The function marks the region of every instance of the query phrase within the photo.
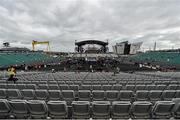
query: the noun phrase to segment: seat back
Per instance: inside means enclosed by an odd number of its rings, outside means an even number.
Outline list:
[[[162,99],[166,101],[171,101],[173,97],[174,99],[175,97],[176,91],[174,90],[164,90],[162,94]]]
[[[131,101],[132,100],[133,92],[134,91],[128,90],[121,90],[119,93],[119,97],[121,101]]]
[[[174,114],[174,118],[179,119],[180,119],[180,98],[173,98],[172,100],[175,104],[173,110]]]
[[[24,117],[24,119],[28,117],[28,111],[26,103],[26,100],[11,100],[10,102],[9,100],[9,105],[10,103],[12,113],[15,117],[16,118],[23,119]]]
[[[92,90],[101,90],[102,88],[102,86],[100,85],[92,85]]]
[[[78,100],[81,101],[90,101],[91,99],[91,91],[89,90],[79,90],[78,93]]]
[[[22,90],[22,89],[26,89],[26,85],[24,84],[18,84],[16,85],[17,89]]]
[[[21,93],[24,100],[31,100],[35,99],[35,95],[34,90],[30,89],[24,89],[20,91],[22,92]]]
[[[48,101],[47,103],[49,112],[49,116],[52,118],[56,119],[63,118],[67,118],[68,114],[68,110],[67,105],[65,101]]]
[[[69,90],[69,86],[66,84],[60,84],[59,86],[60,90]]]
[[[112,86],[112,90],[115,90],[120,91],[122,89],[122,85],[117,84],[119,85],[114,85]]]
[[[0,99],[0,119],[4,119],[8,118],[8,117],[10,114],[9,115],[10,111],[10,107],[7,100],[5,99]]]
[[[69,85],[70,90],[78,91],[79,90],[79,86],[77,85]]]
[[[102,119],[109,118],[110,118],[110,102],[108,101],[93,101],[92,104],[92,117],[95,118],[102,118],[100,119],[104,118]]]
[[[156,85],[156,90],[164,90],[166,87],[166,85],[162,84],[158,85]]]
[[[28,102],[27,100],[28,109],[30,113],[30,117],[32,118],[39,119],[43,119],[47,117],[48,113],[47,105],[46,105],[45,101],[41,100],[29,100]]]
[[[112,85],[103,85],[102,88],[104,91],[111,90],[112,89]]]
[[[37,100],[48,100],[49,96],[47,90],[35,90],[35,95]]]
[[[92,100],[95,101],[103,101],[105,97],[105,92],[102,90],[93,90],[92,93]]]
[[[130,111],[131,105],[130,101],[115,101],[113,102],[112,103],[112,118],[119,118],[117,119],[124,118],[129,118],[130,116]]]
[[[56,84],[51,84],[47,87],[49,87],[49,90],[59,90],[59,86]]]
[[[73,101],[72,104],[72,118],[74,118],[81,119],[90,118],[90,102],[88,101]]]
[[[81,85],[80,88],[80,90],[91,90],[91,85]]]
[[[106,98],[105,96],[106,100],[111,101],[117,101],[119,98],[119,91],[113,90],[108,90],[104,93],[106,93]]]
[[[135,89],[135,85],[126,85],[126,86],[125,90],[129,90],[134,91]]]
[[[176,103],[174,103],[171,101],[157,101],[153,107],[153,111],[152,109],[153,114],[153,118],[170,118],[172,115],[172,111],[175,104]]]
[[[36,89],[37,85],[36,87],[36,84],[26,84],[26,89]]]
[[[150,91],[149,92],[149,97],[150,101],[160,101],[162,96],[161,97],[162,93],[162,90],[152,90]]]
[[[22,96],[19,90],[17,89],[7,89],[6,91],[8,99],[21,99],[22,97]]]
[[[63,90],[61,91],[62,99],[62,100],[67,101],[67,103],[68,105],[72,103],[71,102],[75,100],[75,95],[73,90]]]
[[[152,104],[151,102],[143,101],[137,101],[133,103],[132,106],[132,113],[134,118],[150,118],[150,116]]]
[[[16,89],[16,85],[14,84],[7,84],[7,88],[10,89]]]
[[[137,91],[136,92],[136,96],[135,97],[137,101],[145,101],[149,99],[148,97],[149,93],[149,91],[145,90],[139,90]]]
[[[145,89],[149,91],[152,90],[156,90],[156,85],[152,85],[154,84],[150,85],[146,85]]]
[[[145,90],[145,87],[147,86],[143,85],[136,85],[135,88],[136,92],[138,90]]]
[[[49,100],[56,100],[54,101],[61,100],[62,99],[61,95],[60,90],[50,90],[48,91],[49,93]]]
[[[0,89],[0,99],[6,99],[7,95],[6,94],[6,89]]]

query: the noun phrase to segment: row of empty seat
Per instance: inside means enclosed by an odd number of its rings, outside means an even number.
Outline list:
[[[63,91],[57,90],[38,90],[26,89],[19,91],[21,90],[15,89],[0,89],[0,99],[20,99],[31,100],[35,99],[42,100],[65,100],[70,102],[75,100],[79,100],[84,101],[82,100],[91,101],[101,101],[99,100],[115,101],[119,100],[124,101],[151,101],[166,100],[170,100],[173,98],[180,98],[180,90],[163,90],[165,91],[157,90],[153,90],[149,91],[143,90],[139,90],[134,93],[132,92],[134,91],[126,90],[117,91],[115,90],[110,90],[106,91],[100,90],[92,90],[94,91],[86,90],[81,90],[77,91],[69,90],[61,90]]]
[[[71,105],[69,107],[66,102],[67,101],[50,101],[46,102],[42,100],[12,100],[8,101],[4,99],[0,99],[0,118],[34,118],[38,119],[43,118],[76,118],[82,119],[89,118],[99,118],[103,119],[108,118],[118,118],[116,119],[123,118],[160,118],[162,119],[174,117],[175,118],[180,118],[180,103],[179,105],[180,100],[178,99],[173,99],[173,101],[157,101],[154,105],[150,102],[144,101],[137,101],[132,103],[128,101],[115,101],[111,103],[108,101],[95,101],[91,102],[87,101],[73,101]]]
[[[33,84],[2,84],[1,82],[0,87],[0,88],[7,89],[39,89],[56,90],[76,90],[74,91],[81,90],[113,90],[130,90],[134,91],[139,90],[180,90],[180,85],[175,84],[163,85],[164,84],[154,85],[153,84],[147,85],[140,84],[138,85],[128,85],[124,86],[119,84],[113,85],[87,85],[89,84],[83,85],[85,84],[80,85],[76,85],[72,84],[73,85],[63,84],[37,84],[39,85]]]
[[[92,73],[80,72],[82,73],[67,72],[47,73],[40,73],[36,72],[38,73],[33,73],[29,75],[27,74],[19,76],[18,77],[19,79],[17,83],[20,84],[44,84],[55,84],[62,85],[60,84],[75,85],[80,85],[78,86],[85,85],[92,85],[90,86],[97,85],[123,85],[121,86],[125,89],[124,85],[125,86],[130,85],[134,85],[135,88],[137,84],[137,86],[140,85],[146,85],[144,86],[155,85],[157,86],[162,85],[166,85],[165,89],[168,89],[168,86],[171,85],[170,87],[176,90],[177,89],[179,89],[178,85],[179,87],[180,82],[178,78],[168,77],[159,77],[151,75],[142,74],[138,73],[137,74],[121,73],[117,74],[114,76],[112,76],[112,73],[104,73],[106,72],[98,73]],[[0,83],[4,83],[7,81],[3,80],[5,81],[0,80]]]
[[[97,79],[93,80],[78,80],[80,79],[74,80],[50,80],[52,79],[46,80],[40,80],[36,79],[38,80],[20,80],[16,82],[19,84],[39,84],[37,83],[44,84],[79,84],[77,85],[86,84],[93,85],[95,84],[106,85],[110,84],[108,85],[120,84],[124,86],[129,84],[130,85],[135,85],[142,84],[146,85],[153,84],[157,85],[162,84],[166,85],[173,84],[178,84],[179,86],[180,82],[174,81],[170,80],[172,81],[167,80],[169,81],[162,80],[156,81],[142,80],[144,81],[138,80],[140,81],[130,80],[132,81],[128,80],[120,80],[122,81],[118,80],[119,81],[115,80],[95,80]],[[6,80],[0,80],[0,83],[7,83],[7,77]]]

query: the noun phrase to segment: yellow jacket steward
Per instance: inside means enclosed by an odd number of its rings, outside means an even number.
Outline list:
[[[8,74],[11,75],[16,75],[16,71],[15,68],[9,68],[8,70]]]

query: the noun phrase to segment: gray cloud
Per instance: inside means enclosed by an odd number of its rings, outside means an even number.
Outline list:
[[[37,40],[41,41],[45,40],[49,40],[51,44],[51,49],[55,51],[74,51],[74,40],[94,39],[98,39],[106,41],[106,39],[109,39],[110,47],[117,42],[120,42],[124,40],[128,40],[131,42],[138,42],[143,41],[142,49],[147,49],[152,48],[155,41],[157,42],[157,46],[159,49],[176,48],[180,48],[180,0],[135,0],[137,1],[131,0],[30,0],[0,0],[0,44],[4,42],[11,42],[13,46],[23,46],[31,48],[31,40]]]

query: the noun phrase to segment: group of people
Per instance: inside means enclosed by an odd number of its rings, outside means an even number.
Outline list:
[[[15,67],[11,66],[8,70],[9,79],[8,77],[7,81],[13,81],[15,84],[18,79],[16,77],[16,71]]]

